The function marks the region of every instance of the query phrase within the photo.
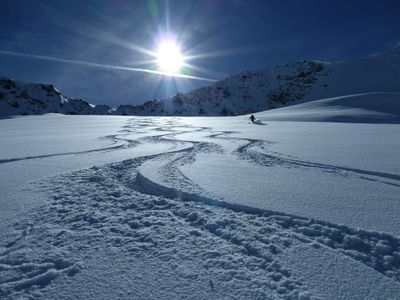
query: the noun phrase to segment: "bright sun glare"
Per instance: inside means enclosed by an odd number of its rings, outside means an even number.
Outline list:
[[[184,62],[184,58],[180,50],[179,45],[175,41],[171,40],[164,40],[159,43],[157,54],[157,62],[159,67],[161,71],[168,73],[179,73],[182,67]]]

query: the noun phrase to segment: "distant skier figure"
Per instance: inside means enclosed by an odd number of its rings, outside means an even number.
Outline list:
[[[250,119],[252,123],[254,123],[256,118],[254,117],[256,116],[252,115],[248,118]]]

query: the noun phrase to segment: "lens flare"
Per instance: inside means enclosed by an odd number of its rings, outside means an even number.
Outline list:
[[[168,74],[179,73],[184,63],[184,58],[182,54],[179,46],[177,42],[171,39],[169,40],[167,39],[160,42],[158,46],[156,58],[159,69],[164,72]]]

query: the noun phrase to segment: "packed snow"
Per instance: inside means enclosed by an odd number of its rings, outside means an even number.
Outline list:
[[[257,122],[252,125],[247,116],[217,118],[186,117],[67,116],[55,114],[0,119],[0,206],[0,299],[181,299],[400,299],[400,209],[398,196],[400,187],[400,130],[398,94],[376,93],[327,99],[256,114]],[[381,100],[392,108],[387,112],[373,105]]]

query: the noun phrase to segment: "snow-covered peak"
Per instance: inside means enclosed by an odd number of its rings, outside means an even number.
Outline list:
[[[395,92],[400,91],[400,64],[400,56],[384,54],[379,56],[347,62],[329,63],[309,60],[305,60],[258,71],[243,71],[231,76],[212,85],[184,94],[180,94],[172,98],[161,100],[152,111],[144,111],[143,114],[159,114],[204,115],[234,115],[250,113],[325,98],[367,92]]]
[[[49,112],[80,114],[154,115],[200,115],[217,116],[238,115],[262,111],[320,99],[363,93],[384,92],[400,92],[400,45],[397,46],[385,52],[354,60],[328,63],[314,60],[303,60],[266,69],[255,71],[241,71],[209,86],[203,87],[184,94],[179,93],[172,97],[155,101],[148,101],[140,105],[122,105],[114,110],[107,106],[90,106],[86,101],[72,99],[65,96],[52,85],[30,84],[11,80],[0,76],[0,115],[21,114],[37,114]]]
[[[237,115],[251,113],[321,99],[361,93],[384,92],[400,92],[400,45],[385,52],[356,60],[335,62],[325,62],[314,60],[303,60],[266,69],[255,71],[241,71],[211,85],[190,92],[185,94],[181,94],[154,102],[150,102],[143,106],[132,106],[124,109],[124,114],[143,115]]]
[[[75,114],[109,114],[110,107],[92,107],[84,100],[70,98],[64,95],[55,87],[51,84],[28,83],[20,81],[15,81],[3,76],[0,76],[0,115],[22,115],[37,114],[52,113]]]

